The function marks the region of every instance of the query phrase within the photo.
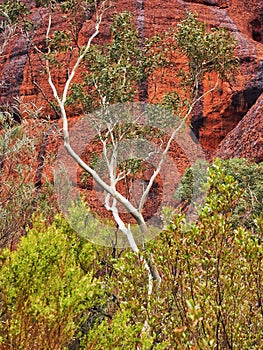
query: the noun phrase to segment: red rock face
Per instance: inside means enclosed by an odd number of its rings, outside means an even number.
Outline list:
[[[262,147],[253,148],[250,144],[254,139],[247,134],[256,130],[262,138],[262,108],[257,108],[256,102],[263,91],[263,5],[261,0],[198,0],[194,1],[172,0],[168,1],[154,0],[119,0],[116,4],[116,11],[130,10],[135,16],[137,25],[141,34],[147,36],[164,31],[177,23],[184,17],[187,11],[198,12],[200,20],[207,22],[211,26],[225,27],[233,33],[238,42],[237,54],[240,58],[240,72],[237,76],[235,84],[224,83],[212,94],[207,96],[194,112],[192,119],[193,129],[203,147],[211,154],[221,144],[215,155],[227,157],[235,154],[262,160]],[[43,93],[47,99],[52,99],[52,94],[44,74],[41,73],[43,67],[39,56],[22,36],[17,35],[10,44],[0,62],[0,99],[1,103],[11,102],[13,98],[19,96],[22,103],[32,103],[56,118],[55,114],[48,108]],[[44,48],[45,31],[47,20],[47,11],[42,8],[32,8],[32,17],[39,25],[37,32],[33,39],[36,44]],[[172,72],[157,89],[157,101],[163,93],[172,90],[174,85],[174,76]],[[86,20],[81,29],[79,39],[80,43],[90,32],[92,24],[92,14],[87,14]],[[108,30],[110,22],[110,13],[104,21],[98,41],[106,41],[108,37]],[[56,85],[61,88],[66,80],[66,71],[65,74],[56,74],[55,81]],[[54,17],[54,28],[59,29],[64,27],[68,24],[58,16]],[[149,83],[148,90],[149,101],[153,96],[153,88]],[[242,152],[234,151],[237,144],[242,144]],[[71,116],[78,115],[78,110],[71,110]],[[203,82],[204,92],[208,87],[209,82]],[[238,132],[232,131],[238,124]],[[41,86],[42,92],[38,89],[37,84]],[[32,2],[25,1],[30,7]],[[226,137],[232,130],[231,136]],[[234,137],[239,137],[235,142]]]
[[[242,157],[246,157],[248,156],[258,162],[263,162],[263,98],[263,93],[258,99],[254,106],[252,107],[246,115],[239,123],[226,137],[221,143],[215,152],[215,156],[223,158]]]

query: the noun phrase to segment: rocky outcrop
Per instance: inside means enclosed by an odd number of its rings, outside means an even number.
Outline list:
[[[201,144],[210,154],[215,151],[220,143],[236,126],[238,130],[257,130],[260,134],[261,115],[255,104],[263,90],[263,5],[261,0],[198,0],[194,1],[172,0],[168,1],[154,0],[119,0],[116,4],[116,11],[128,10],[134,13],[141,38],[167,30],[184,17],[187,11],[197,12],[200,19],[208,23],[211,27],[216,26],[225,27],[233,33],[238,42],[237,54],[240,58],[240,71],[236,78],[236,84],[224,83],[212,94],[207,96],[195,111],[192,121],[193,129]],[[30,46],[22,36],[17,35],[7,49],[4,56],[0,60],[0,99],[1,103],[11,102],[13,98],[19,96],[21,102],[27,104],[34,104],[53,117],[57,117],[54,111],[50,110],[45,100],[52,99],[52,93],[43,73],[43,68],[39,54]],[[156,100],[166,91],[171,91],[174,86],[175,75],[171,69],[170,75],[156,88],[146,81],[141,87],[141,99]],[[36,44],[44,49],[45,29],[47,18],[46,10],[40,7],[32,8],[32,2],[25,0],[32,10],[31,18],[39,25],[37,31],[33,38]],[[253,147],[246,145],[253,136],[242,138],[242,133],[232,131],[231,138],[238,136],[238,142],[244,141],[243,150],[240,155],[261,159],[260,154],[245,152],[251,152]],[[92,13],[88,13],[80,30],[79,39],[80,43],[89,32],[92,21]],[[224,141],[216,152],[218,156],[232,156],[234,143]],[[110,19],[109,15],[104,21],[101,34],[98,39],[100,42],[107,40]],[[61,28],[67,25],[66,21],[57,16],[54,20],[54,28]],[[58,87],[63,85],[66,79],[66,75],[57,74],[55,81]],[[209,82],[204,82],[202,90],[208,89]],[[79,114],[77,110],[71,112],[72,116]],[[257,152],[263,152],[259,147]],[[257,117],[252,117],[256,113]]]
[[[238,124],[226,137],[221,143],[215,153],[216,157],[224,158],[241,157],[248,157],[258,162],[263,162],[263,93],[259,98],[256,103],[249,111],[245,116]]]

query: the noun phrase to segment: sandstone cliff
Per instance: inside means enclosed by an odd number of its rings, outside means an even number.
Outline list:
[[[192,120],[193,129],[203,147],[211,154],[215,151],[222,140],[229,134],[216,151],[216,155],[226,157],[237,155],[251,157],[257,160],[262,160],[262,117],[261,98],[257,100],[263,91],[263,5],[261,0],[198,0],[194,1],[172,0],[119,0],[116,5],[118,11],[128,10],[134,13],[139,31],[147,36],[163,31],[174,25],[185,16],[187,11],[197,12],[200,19],[212,26],[220,26],[225,27],[232,32],[238,41],[238,54],[241,63],[240,72],[236,78],[236,84],[225,83],[215,92],[211,95],[206,97],[196,110]],[[41,72],[41,64],[39,56],[22,36],[17,35],[9,46],[0,61],[0,103],[12,102],[13,98],[18,96],[23,103],[32,103],[38,106],[45,106],[43,94],[50,99],[52,95],[49,87]],[[45,10],[40,8],[32,8],[32,18],[40,25],[34,39],[40,47],[44,42],[46,14]],[[169,76],[157,89],[157,96],[173,88],[173,75]],[[88,14],[80,33],[83,37],[89,32],[93,14]],[[108,16],[102,28],[99,40],[106,40],[110,21]],[[64,84],[65,76],[57,75],[56,82],[58,86]],[[55,18],[55,27],[60,28],[65,24]],[[257,147],[253,146],[255,131],[257,135]],[[149,99],[154,94],[149,85]],[[28,6],[32,7],[30,1],[25,0]],[[37,85],[41,86],[42,92],[38,89]]]
[[[249,111],[246,115],[233,130],[229,132],[229,133],[221,143],[217,149],[214,155],[221,158],[244,157],[249,157],[254,160],[258,162],[263,162],[263,95],[261,95],[253,107]]]

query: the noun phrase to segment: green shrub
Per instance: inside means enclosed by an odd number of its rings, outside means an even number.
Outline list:
[[[89,349],[142,349],[146,350],[193,349],[205,350],[216,349],[260,349],[262,340],[263,306],[263,258],[263,247],[261,238],[253,229],[245,228],[242,221],[236,221],[236,209],[244,191],[232,175],[228,174],[222,161],[216,160],[207,173],[207,195],[195,223],[189,223],[181,213],[169,221],[165,230],[146,246],[148,253],[153,255],[162,279],[160,286],[153,282],[153,292],[149,296],[147,272],[137,254],[125,249],[96,247],[76,235],[60,216],[48,228],[40,218],[36,220],[33,227],[23,239],[15,252],[4,250],[1,255],[0,285],[1,299],[0,349]],[[254,221],[257,226],[257,232],[263,232],[263,219],[255,214]],[[72,220],[77,222],[82,212],[72,212]],[[103,226],[91,226],[90,230],[94,233],[95,228],[103,230]],[[94,277],[100,275],[100,281]]]
[[[243,193],[234,177],[226,173],[221,161],[216,160],[209,170],[207,176],[208,193],[204,203],[200,209],[198,221],[192,224],[186,223],[184,215],[177,215],[157,239],[149,243],[147,249],[153,254],[162,279],[159,289],[155,284],[152,296],[147,296],[147,275],[135,254],[124,252],[121,258],[113,262],[113,274],[107,285],[120,306],[112,314],[112,320],[93,328],[86,349],[117,349],[121,348],[138,349],[203,349],[259,349],[262,343],[263,301],[262,289],[263,247],[260,239],[253,232],[239,225],[233,220],[238,200]],[[258,228],[262,231],[262,220],[257,218]]]
[[[238,184],[238,187],[242,190],[242,195],[239,200],[237,204],[236,210],[234,215],[234,219],[246,227],[258,232],[257,227],[255,220],[254,221],[255,216],[260,216],[263,212],[263,192],[262,188],[263,180],[263,163],[251,163],[249,160],[240,158],[234,158],[227,160],[223,161],[223,164],[227,173],[234,177]]]
[[[94,310],[98,310],[103,307],[103,290],[99,281],[95,279],[89,267],[93,262],[95,255],[92,245],[81,241],[61,218],[57,218],[53,224],[48,227],[39,219],[35,222],[34,226],[22,240],[18,247],[17,251],[13,252],[6,250],[1,254],[1,268],[0,273],[2,321],[0,327],[0,349],[63,349],[79,336],[80,326],[84,325],[91,325],[94,320]]]
[[[262,304],[262,272],[263,262],[262,258],[263,248],[260,239],[254,237],[253,232],[244,228],[234,220],[237,203],[242,193],[238,184],[232,176],[227,174],[221,161],[217,160],[210,168],[207,176],[208,190],[205,202],[200,210],[198,222],[190,225],[185,223],[183,216],[177,216],[174,221],[161,236],[159,241],[153,242],[152,250],[157,258],[163,278],[160,294],[162,298],[153,302],[152,313],[154,327],[160,343],[167,337],[170,345],[165,348],[192,349],[257,349],[261,347],[262,331],[260,325],[263,321]],[[258,220],[258,227],[262,232],[262,221]]]
[[[252,163],[248,160],[240,158],[234,158],[229,160],[216,160],[215,164],[221,164],[224,174],[232,176],[237,183],[237,187],[240,191],[240,194],[235,205],[235,209],[232,218],[232,222],[236,227],[242,225],[258,233],[257,224],[254,217],[262,215],[263,209],[263,193],[262,189],[263,177],[263,163]],[[198,201],[198,196],[203,197],[208,188],[202,184],[206,178],[206,170],[205,163],[201,162],[197,162],[194,166],[186,170],[179,187],[175,194],[181,201],[196,202]],[[222,179],[218,177],[217,180],[219,183]]]

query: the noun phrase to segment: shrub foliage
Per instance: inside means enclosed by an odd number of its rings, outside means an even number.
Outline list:
[[[3,250],[1,256],[1,311],[0,342],[2,349],[169,349],[259,349],[261,345],[263,316],[262,273],[263,263],[262,218],[255,214],[253,219],[257,229],[247,227],[242,220],[244,213],[236,210],[246,189],[229,172],[229,162],[216,160],[208,171],[206,180],[207,196],[194,223],[187,222],[183,214],[177,214],[155,240],[148,243],[146,250],[155,257],[162,279],[161,286],[154,286],[154,291],[149,298],[147,288],[147,275],[136,254],[128,250],[122,251],[94,246],[76,236],[62,218],[58,218],[48,227],[40,217],[36,219],[33,227],[22,240],[16,251]],[[245,161],[235,160],[233,164],[245,164]],[[239,177],[237,167],[234,176]]]

